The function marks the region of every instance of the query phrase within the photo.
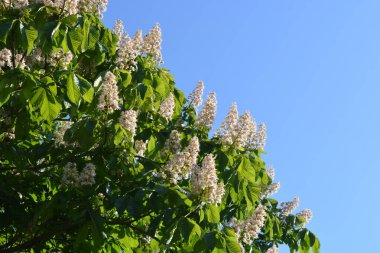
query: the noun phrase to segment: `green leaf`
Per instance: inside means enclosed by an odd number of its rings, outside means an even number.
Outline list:
[[[81,46],[83,38],[84,37],[82,29],[78,28],[71,30],[68,32],[68,41],[69,49],[75,54],[80,50],[80,46]]]
[[[227,235],[225,237],[226,241],[226,245],[228,250],[228,252],[233,253],[240,253],[241,251],[241,249],[237,240],[236,235],[233,229],[228,227],[224,230],[226,230],[225,234]]]
[[[34,43],[38,36],[38,31],[33,28],[34,27],[31,27],[23,29],[23,41],[27,49],[27,55],[29,55],[32,50],[34,46]]]
[[[76,75],[74,76],[78,78],[74,78],[75,83],[79,88],[81,95],[84,101],[91,103],[93,99],[94,93],[94,88],[93,88],[91,83],[84,78],[78,75]]]
[[[70,101],[75,104],[78,105],[79,102],[81,97],[80,91],[78,85],[77,87],[78,80],[74,80],[77,79],[74,73],[70,73],[67,80],[66,87],[67,91],[66,93]]]
[[[129,71],[121,70],[119,72],[122,80],[122,84],[124,88],[128,87],[131,82],[132,78],[132,76],[130,72]]]
[[[161,96],[162,100],[168,97],[170,93],[170,89],[168,81],[164,76],[159,77],[158,75],[154,80],[155,90]]]
[[[8,77],[2,76],[0,76],[0,107],[8,101],[12,92],[12,90],[11,86],[12,82],[10,78],[7,76]]]
[[[139,244],[138,240],[129,236],[125,236],[125,237],[119,239],[119,240],[123,245],[124,248],[135,248],[139,246]]]
[[[97,214],[93,213],[90,213],[91,220],[92,224],[91,229],[92,234],[92,238],[94,242],[96,248],[100,248],[103,243],[105,238],[104,237],[103,229],[104,223],[102,219],[102,217]]]
[[[53,30],[51,34],[51,37],[53,44],[56,48],[61,48],[66,52],[68,51],[67,38],[66,40],[68,28],[63,24],[59,22],[58,22],[56,26]]]
[[[70,101],[75,104],[78,105],[79,102],[82,97],[84,101],[85,101],[90,103],[93,99],[94,94],[94,90],[90,82],[87,81],[87,80],[80,76],[73,73],[70,73],[68,77],[66,85],[67,91],[66,93]]]
[[[15,20],[11,20],[13,21],[6,22],[1,24],[0,27],[0,41],[4,43],[5,44],[6,44],[7,38],[10,31],[12,27]]]
[[[35,90],[30,102],[35,108],[39,109],[41,115],[44,120],[50,121],[54,120],[58,115],[62,107],[60,103],[58,103],[53,95],[52,95],[50,90],[42,87],[40,87]]]
[[[219,223],[220,221],[220,211],[218,206],[216,205],[209,205],[207,209],[206,210],[207,221],[211,223]]]
[[[247,180],[253,183],[255,183],[255,171],[248,157],[247,156],[243,156],[241,161],[237,169],[239,181],[243,180]]]
[[[319,253],[320,251],[320,242],[318,238],[316,238],[315,234],[309,231],[309,236],[310,244],[312,248],[313,253]]]
[[[200,227],[196,222],[189,218],[185,218],[182,223],[182,225],[180,228],[181,233],[186,243],[188,243],[194,239],[195,236],[200,237],[202,232],[201,228]]]

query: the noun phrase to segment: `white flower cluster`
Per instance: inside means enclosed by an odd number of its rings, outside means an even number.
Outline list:
[[[172,130],[170,134],[168,139],[166,140],[163,148],[161,151],[161,156],[165,156],[171,154],[175,154],[180,151],[181,147],[181,137],[178,131],[176,130]]]
[[[195,125],[197,127],[201,127],[201,126],[208,130],[212,130],[211,129],[215,119],[217,106],[216,94],[214,93],[210,93],[207,97],[205,104],[199,114],[196,120]]]
[[[204,90],[204,86],[203,81],[199,80],[197,85],[195,89],[190,93],[187,99],[187,100],[191,106],[192,106],[195,108],[202,104],[202,98]]]
[[[161,103],[158,113],[168,121],[170,121],[172,118],[174,111],[175,105],[175,101],[173,93],[169,93],[171,94]]]
[[[144,53],[148,55],[151,55],[153,60],[160,64],[163,62],[162,59],[161,46],[162,40],[161,29],[158,23],[148,32],[148,34],[144,37],[143,52]]]
[[[309,209],[305,209],[303,210],[298,213],[297,212],[297,216],[299,216],[305,219],[306,223],[308,223],[312,218],[313,214],[311,210]]]
[[[122,69],[134,71],[136,68],[136,57],[143,54],[150,55],[158,64],[162,64],[161,43],[161,31],[159,25],[157,24],[149,31],[147,35],[143,39],[142,31],[137,31],[132,39],[124,29],[123,21],[119,20],[116,20],[113,30],[112,29],[113,33],[119,37],[117,56],[116,62],[119,68]]]
[[[271,166],[269,166],[266,170],[267,176],[273,181],[275,177],[275,169]]]
[[[140,52],[142,45],[142,37],[141,32],[136,33],[136,34],[132,40],[124,30],[124,26],[121,20],[117,20],[113,29],[113,33],[119,37],[118,49],[117,54],[116,62],[119,68],[122,69],[134,71],[136,68],[136,63],[135,59]]]
[[[108,0],[32,0],[31,3],[43,4],[48,7],[59,9],[64,16],[72,15],[77,13],[81,11],[85,12],[89,12],[93,13],[99,17],[101,17],[104,15],[102,13],[106,11],[108,2]],[[26,2],[28,1],[23,0]]]
[[[5,48],[0,51],[0,67],[5,67],[3,66],[11,67],[12,65],[12,52],[8,49]]]
[[[103,16],[103,12],[105,12],[107,10],[108,0],[78,0],[78,11],[81,11],[93,13],[97,15],[98,17],[102,18]],[[71,0],[73,1],[75,0]]]
[[[78,12],[78,8],[79,0],[38,0],[34,2],[41,3],[43,3],[45,6],[55,8],[61,10],[62,14],[66,16],[70,15],[75,14]]]
[[[245,221],[239,222],[234,221],[233,227],[237,236],[239,242],[240,241],[241,241],[246,244],[250,245],[252,244],[254,239],[257,239],[260,232],[265,223],[266,215],[266,207],[260,204],[259,204],[254,212],[252,216],[248,217]]]
[[[125,129],[129,131],[132,135],[132,140],[136,133],[137,121],[137,112],[133,110],[128,110],[123,112],[122,112],[120,117],[119,120],[120,125]]]
[[[112,33],[114,33],[119,39],[122,38],[122,37],[124,33],[124,28],[123,21],[118,19],[119,20],[116,20],[113,28],[112,29]]]
[[[87,163],[79,175],[78,182],[79,185],[82,186],[87,185],[91,185],[95,184],[95,180],[96,172],[95,173],[96,168],[94,164],[90,163]]]
[[[25,59],[22,54],[16,54],[15,57],[16,67],[22,69],[24,69],[26,65],[25,63]]]
[[[188,179],[192,171],[192,167],[196,164],[198,156],[199,150],[199,141],[196,136],[192,137],[187,147],[184,148],[183,151],[175,153],[172,159],[167,162],[164,170],[161,174],[165,179],[168,174],[171,182],[172,183],[176,184],[178,180],[183,179]]]
[[[12,52],[8,49],[5,48],[0,51],[0,67],[13,67],[12,62]],[[16,68],[24,69],[26,65],[25,64],[25,60],[22,54],[16,54],[15,56],[15,60]]]
[[[277,193],[280,188],[280,182],[275,182],[277,183],[270,184],[266,189],[261,195],[262,198],[266,198],[276,193]]]
[[[191,178],[192,188],[192,193],[201,197],[201,199],[209,203],[213,203],[217,204],[221,203],[222,198],[224,194],[224,183],[218,183],[218,178],[216,173],[215,160],[212,154],[208,154],[202,161],[202,166],[198,166],[197,164],[194,164],[193,169],[193,173]]]
[[[30,55],[28,61],[28,63],[29,67],[31,65],[40,64],[42,63],[44,59],[43,60],[42,52],[41,48],[35,48]],[[49,61],[52,56],[50,54]]]
[[[87,163],[81,172],[81,173],[78,172],[77,165],[74,163],[68,162],[65,167],[62,178],[62,184],[67,185],[74,184],[75,187],[80,187],[86,185],[91,185],[95,184],[96,169],[95,165],[91,163]]]
[[[299,198],[297,197],[296,196],[293,200],[293,201],[288,202],[284,202],[280,205],[282,209],[281,213],[282,213],[283,216],[286,216],[293,212],[298,206],[299,202]]]
[[[237,147],[254,148],[261,148],[261,149],[265,146],[266,136],[266,129],[264,124],[260,124],[258,131],[254,119],[249,112],[246,112],[239,117],[236,103],[233,103],[230,108],[228,112],[225,120],[217,131],[215,137],[219,138],[223,145],[232,145]]]
[[[256,140],[256,145],[255,143],[256,148],[263,149],[266,144],[266,125],[263,123],[261,123],[258,127],[257,137]]]
[[[55,143],[57,147],[58,146],[63,145],[61,146],[66,146],[67,144],[64,140],[64,136],[67,130],[71,127],[72,123],[71,121],[67,121],[65,122],[64,122],[59,130],[55,131],[54,135],[55,139]]]
[[[62,49],[58,49],[58,51],[56,52],[54,51],[50,53],[50,57],[48,58],[48,62],[51,66],[55,67],[59,67],[64,69],[65,71],[67,68],[67,67],[72,60],[73,58],[73,54],[69,51],[65,53]],[[32,56],[38,60],[42,60],[41,52],[40,50],[36,50],[35,55]]]
[[[279,253],[279,250],[277,246],[275,245],[274,245],[265,252],[267,253]]]
[[[101,89],[101,93],[99,98],[99,102],[97,106],[99,110],[104,111],[105,109],[107,113],[111,113],[115,110],[119,110],[119,100],[117,82],[115,75],[112,72],[108,71],[105,75]]]
[[[105,12],[107,8],[108,0],[29,0],[31,1],[25,0],[2,0],[4,7],[9,8],[22,9],[28,6],[30,3],[43,4],[48,7],[55,8],[61,11],[64,16],[72,15],[77,13],[81,11],[94,13],[96,15],[101,18],[103,17],[103,12]]]
[[[145,141],[140,140],[136,140],[134,146],[135,144],[135,148],[137,155],[143,157],[147,147],[147,142]]]
[[[29,5],[29,1],[27,0],[4,0],[2,1],[1,1],[4,7],[9,8],[21,9],[27,7]]]

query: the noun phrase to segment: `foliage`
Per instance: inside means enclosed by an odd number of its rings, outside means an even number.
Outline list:
[[[272,245],[288,244],[292,252],[319,252],[319,242],[315,235],[303,226],[305,222],[301,217],[293,215],[282,216],[280,206],[275,199],[262,198],[261,194],[272,181],[267,175],[265,165],[261,158],[262,149],[246,149],[223,145],[214,138],[208,138],[208,130],[195,126],[196,110],[186,100],[183,93],[175,87],[174,79],[167,69],[161,67],[148,55],[140,55],[136,57],[137,67],[132,71],[117,69],[116,62],[118,37],[105,27],[95,14],[82,12],[66,16],[61,15],[60,10],[37,4],[31,4],[23,9],[2,9],[0,19],[0,49],[9,48],[12,54],[10,66],[2,66],[0,77],[0,252],[28,251],[39,252],[150,252],[242,252],[242,247],[251,252],[266,252]],[[208,154],[214,154],[219,181],[225,184],[225,193],[220,204],[209,204],[191,193],[191,180],[179,180],[176,184],[160,176],[172,155],[162,155],[162,150],[172,130],[180,132],[182,148],[186,146],[193,136],[197,136],[200,143],[198,163]],[[259,203],[266,207],[267,215],[263,229],[251,245],[240,245],[233,227],[229,222],[233,216],[240,221],[252,215]],[[106,72],[110,71],[116,76],[121,108],[109,114],[97,108]],[[80,172],[89,162],[96,167],[95,183],[86,185],[65,184],[62,179],[67,163],[75,163]],[[133,110],[138,112],[136,135],[122,127],[119,121],[122,111]],[[172,92],[176,108],[170,121],[158,113],[161,104]],[[54,54],[69,52],[74,56],[67,65],[50,63]],[[140,155],[133,144],[138,140],[148,143],[144,155]],[[33,54],[40,48],[42,59],[37,63]],[[57,134],[67,127],[60,142]],[[22,59],[16,59],[16,54],[21,55]],[[27,67],[20,66],[25,60]]]

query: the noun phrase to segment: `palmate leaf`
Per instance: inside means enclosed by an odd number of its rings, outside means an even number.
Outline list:
[[[62,107],[60,103],[56,100],[50,89],[47,89],[42,87],[38,87],[34,92],[30,102],[33,107],[39,110],[40,113],[43,119],[50,121],[54,120],[58,115]]]
[[[67,37],[69,48],[75,54],[82,49],[81,48],[82,41],[85,35],[82,29],[78,28],[74,28],[76,29],[71,29],[68,31],[68,35]]]
[[[24,47],[27,48],[27,55],[29,55],[33,49],[35,40],[38,38],[38,31],[32,27],[27,27],[29,28],[24,28],[22,29],[23,41]]]
[[[235,233],[233,229],[231,228],[226,228],[225,232],[226,244],[228,252],[233,253],[238,253],[242,252]]]
[[[82,77],[76,74],[72,73],[70,73],[67,79],[66,86],[67,91],[66,93],[70,101],[75,104],[78,105],[81,98],[85,101],[90,103],[92,101],[94,94],[94,89],[91,84],[91,83]]]
[[[10,31],[11,30],[14,23],[14,20],[10,20],[12,21],[7,21],[0,24],[0,41],[6,44],[7,39]]]
[[[202,229],[201,228],[195,221],[188,218],[185,218],[181,224],[180,228],[181,232],[182,235],[186,243],[188,243],[200,237],[202,233]]]

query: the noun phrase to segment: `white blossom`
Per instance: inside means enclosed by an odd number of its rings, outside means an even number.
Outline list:
[[[80,186],[91,185],[95,184],[96,169],[95,165],[91,163],[87,163],[79,175],[76,185],[78,187]]]
[[[275,245],[274,245],[265,252],[267,253],[279,253],[279,250],[277,246]]]
[[[261,123],[258,128],[257,138],[257,142],[256,147],[260,149],[264,149],[264,147],[266,143],[266,125],[263,123]]]
[[[205,104],[200,112],[198,117],[197,118],[195,123],[196,127],[200,127],[201,126],[208,130],[210,130],[211,129],[215,119],[217,106],[216,94],[214,93],[210,93],[207,98]]]
[[[194,108],[202,104],[202,99],[204,88],[204,86],[203,81],[199,80],[197,85],[195,89],[190,93],[187,99],[190,105],[194,107]]]
[[[168,121],[170,121],[172,118],[174,111],[175,105],[175,101],[173,93],[169,93],[171,94],[161,103],[158,113]]]
[[[164,178],[166,177],[165,173],[169,175],[169,178],[172,183],[176,184],[178,180],[184,179],[188,179],[192,171],[193,166],[196,164],[198,156],[199,150],[199,140],[195,135],[190,141],[187,147],[185,147],[183,151],[175,153],[172,159],[167,162],[165,166],[165,172],[161,173]]]
[[[42,1],[37,1],[38,3],[43,2],[45,6],[58,9],[62,11],[60,12],[65,16],[76,14],[78,11],[78,5],[79,1],[77,0],[53,0],[55,1],[49,0],[44,0]]]
[[[122,69],[134,71],[136,68],[136,64],[137,66],[136,60],[135,60],[138,54],[138,50],[137,52],[134,48],[135,47],[134,42],[125,31],[122,35],[120,38],[120,41],[119,41],[117,54],[116,63],[119,68]]]
[[[35,48],[30,55],[27,60],[28,64],[29,67],[37,65],[41,65],[43,63],[44,59],[41,48]]]
[[[143,157],[147,147],[147,142],[145,141],[140,140],[136,140],[135,143],[135,148],[137,155]]]
[[[96,169],[95,165],[91,163],[87,163],[80,173],[78,172],[77,165],[74,163],[68,162],[65,167],[63,173],[62,180],[62,184],[65,185],[73,185],[78,188],[82,186],[95,184]]]
[[[192,193],[199,196],[203,200],[209,203],[213,203],[218,204],[220,203],[224,194],[224,183],[218,183],[218,179],[215,164],[215,160],[212,154],[208,154],[202,161],[202,166],[194,165],[193,168],[193,173],[191,178],[192,188]]]
[[[62,180],[62,184],[67,185],[77,182],[79,175],[76,164],[74,163],[68,162],[65,167],[63,173]]]
[[[269,166],[266,170],[267,176],[273,181],[275,177],[275,169],[271,166]]]
[[[181,137],[178,131],[176,130],[172,130],[170,134],[168,139],[166,140],[163,148],[161,152],[161,155],[164,156],[170,154],[175,154],[179,152],[180,152],[181,146]]]
[[[112,113],[114,110],[118,110],[119,108],[119,100],[117,82],[116,78],[112,72],[108,71],[105,75],[101,89],[101,93],[99,98],[99,102],[97,106],[99,110],[104,111],[108,113]]]
[[[122,127],[127,130],[132,134],[132,138],[134,137],[136,133],[137,121],[137,112],[133,110],[129,110],[122,112],[120,118],[119,117],[119,122]]]
[[[162,63],[161,42],[162,44],[161,29],[159,25],[160,24],[156,24],[148,33],[144,38],[143,48],[142,52],[148,55],[151,55],[153,60],[160,64]]]
[[[311,210],[309,209],[305,209],[303,210],[298,213],[297,212],[297,216],[299,216],[305,219],[306,223],[308,223],[312,218],[313,214]]]
[[[247,218],[244,223],[244,227],[242,233],[242,241],[247,244],[251,245],[253,241],[251,240],[257,239],[260,232],[265,223],[266,213],[266,207],[260,204],[256,207],[256,209],[253,215]]]
[[[9,49],[3,48],[5,49],[0,50],[0,67],[5,67],[3,66],[11,67],[12,65],[12,53]]]
[[[142,52],[144,44],[144,42],[142,32],[141,30],[138,30],[133,37],[132,42],[132,47],[135,52],[138,53]]]
[[[225,120],[222,124],[220,128],[218,128],[217,133],[216,131],[215,137],[220,138],[222,143],[225,145],[232,145],[234,141],[238,120],[238,112],[237,105],[234,101],[230,107]]]
[[[16,54],[15,57],[16,67],[21,68],[19,69],[24,69],[26,65],[25,63],[25,59],[22,54]]]
[[[88,12],[93,13],[99,17],[102,18],[103,16],[103,11],[104,13],[107,9],[108,0],[79,0],[78,6],[80,11]]]
[[[272,184],[268,186],[267,186],[266,190],[262,193],[261,197],[264,198],[266,198],[278,192],[278,191],[280,187],[280,182],[277,182]]]
[[[116,20],[113,28],[112,31],[119,39],[119,41],[122,36],[124,32],[124,28],[123,21],[118,19],[119,20]]]
[[[256,132],[256,124],[253,118],[249,112],[246,112],[240,116],[237,125],[237,129],[235,129],[234,144],[235,146],[240,147],[247,147],[249,143],[251,135]]]
[[[29,2],[28,0],[3,0],[2,3],[5,6],[3,7],[9,8],[22,9],[28,6]]]
[[[280,205],[282,209],[281,213],[282,213],[283,216],[286,216],[293,212],[297,207],[299,203],[299,199],[300,198],[296,197],[292,200],[294,201],[286,202],[284,202]]]
[[[63,50],[64,49],[58,49],[58,51],[56,52],[54,51],[50,53],[50,58],[49,56],[48,62],[51,66],[55,67],[59,67],[65,69],[67,69],[68,64],[69,65],[73,58],[73,54],[69,51],[65,53]]]

